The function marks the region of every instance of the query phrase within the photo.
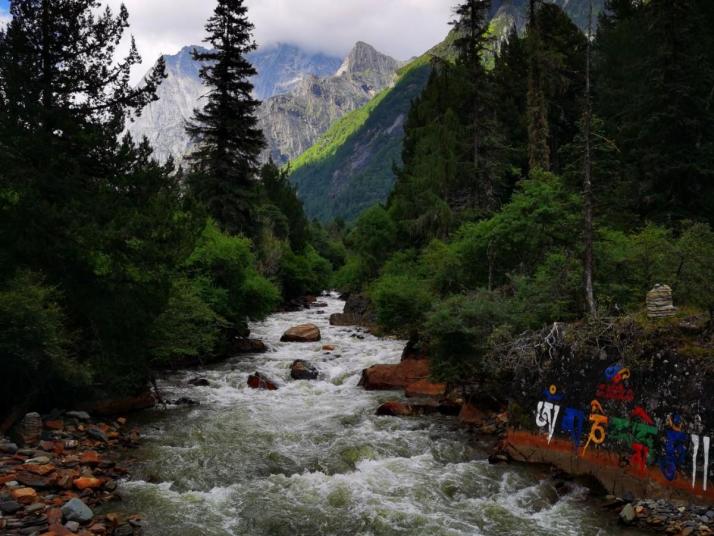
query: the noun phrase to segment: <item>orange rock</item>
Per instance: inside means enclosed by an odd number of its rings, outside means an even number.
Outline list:
[[[28,505],[33,503],[37,501],[38,496],[36,491],[32,488],[16,488],[11,491],[11,494],[14,500],[21,504]]]
[[[428,404],[420,404],[414,405],[393,401],[382,404],[377,410],[375,414],[382,416],[398,416],[403,417],[416,416],[437,413],[439,410],[438,406],[434,403]]]
[[[90,451],[83,452],[80,458],[80,463],[87,465],[96,465],[100,463],[100,459],[99,454],[95,451]]]
[[[63,489],[67,490],[72,489],[74,480],[80,475],[77,471],[70,469],[58,469],[56,472],[57,482],[57,486]]]
[[[323,351],[330,352],[334,351],[337,348],[333,345],[327,344],[329,345],[324,345],[322,348]]]
[[[313,324],[305,324],[290,328],[285,332],[281,338],[281,342],[298,342],[302,343],[309,342],[318,342],[321,338],[321,334],[319,328]]]
[[[465,403],[462,407],[458,417],[459,421],[464,424],[475,426],[483,426],[488,418],[484,412],[475,406],[469,403]]]
[[[93,534],[100,535],[104,535],[108,532],[106,526],[100,523],[97,523],[89,527],[89,532]]]
[[[447,388],[446,384],[440,383],[433,383],[427,380],[421,380],[414,383],[407,385],[405,389],[405,395],[408,397],[435,397],[439,398],[444,396]]]
[[[102,487],[102,481],[97,478],[93,477],[81,477],[76,479],[75,479],[73,483],[76,488],[80,490],[91,489],[96,489]]]
[[[64,426],[64,424],[63,420],[57,419],[59,420],[49,420],[44,422],[44,427],[51,430],[63,430]]]
[[[8,473],[10,474],[0,475],[0,485],[4,484],[8,482],[15,481],[16,479],[16,474],[14,473]]]
[[[123,426],[124,425],[127,423],[127,419],[124,417],[118,417],[116,420],[116,421],[118,424]]]
[[[115,513],[109,513],[105,515],[107,520],[114,528],[118,525],[119,521],[119,514]]]
[[[362,377],[359,384],[368,390],[389,390],[402,389],[409,385],[420,381],[425,380],[429,377],[430,371],[428,360],[407,360],[394,365],[376,365],[363,371]]]
[[[22,466],[22,469],[38,475],[44,476],[49,474],[55,471],[55,466],[50,464],[39,465],[35,464],[26,464]]]

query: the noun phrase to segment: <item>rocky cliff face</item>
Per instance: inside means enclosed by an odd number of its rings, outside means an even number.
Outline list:
[[[282,165],[303,153],[338,119],[363,105],[394,81],[400,62],[380,53],[368,44],[358,42],[333,76],[322,78],[310,76],[297,83],[289,93],[276,96],[265,101],[259,110],[259,124],[265,135],[268,146],[263,156],[266,161],[269,156],[277,163]]]
[[[205,50],[200,47],[186,46],[178,54],[165,56],[168,78],[163,82],[158,91],[159,100],[146,107],[141,116],[128,125],[128,130],[136,140],[146,136],[154,147],[157,158],[164,162],[170,155],[180,161],[190,149],[190,140],[185,131],[185,123],[192,117],[194,109],[201,105],[201,96],[207,92],[199,77],[199,64],[193,61],[191,53],[194,48]],[[259,73],[253,80],[256,98],[262,100],[291,91],[306,78],[312,76],[322,77],[332,75],[341,64],[341,59],[318,53],[308,53],[293,45],[278,44],[262,48],[250,54],[249,58]]]
[[[259,73],[253,80],[255,97],[264,101],[259,110],[259,123],[265,134],[268,146],[261,159],[266,160],[271,156],[278,164],[284,164],[306,150],[332,123],[345,114],[363,105],[393,81],[399,62],[377,51],[366,43],[358,43],[344,60],[318,53],[310,54],[292,45],[281,44],[262,48],[248,56]],[[193,110],[201,105],[201,97],[207,92],[198,75],[200,66],[192,59],[191,52],[195,47],[189,46],[172,56],[165,56],[168,76],[158,90],[158,101],[149,105],[140,116],[127,129],[137,139],[146,136],[154,147],[156,156],[162,161],[172,156],[179,161],[190,151],[191,142],[185,131],[185,123],[193,116]]]

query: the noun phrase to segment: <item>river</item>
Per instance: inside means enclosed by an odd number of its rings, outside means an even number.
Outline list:
[[[544,468],[488,465],[486,447],[449,417],[401,418],[374,416],[378,404],[402,394],[366,392],[357,386],[362,369],[374,364],[399,362],[404,341],[375,338],[357,328],[329,327],[329,314],[342,311],[343,302],[330,295],[325,308],[278,314],[252,326],[253,336],[263,339],[271,348],[267,354],[240,357],[201,370],[176,373],[160,381],[161,393],[170,400],[189,396],[201,405],[147,411],[139,417],[144,439],[142,448],[132,454],[132,480],[121,484],[122,511],[142,512],[148,524],[147,536],[310,535],[413,535],[446,536],[475,535],[630,535],[618,527],[610,514],[580,486],[559,498]],[[324,341],[313,344],[279,343],[280,335],[290,326],[310,322],[320,326]],[[312,382],[289,380],[289,367],[294,359],[307,359],[319,368],[322,379]],[[247,388],[247,376],[257,370],[280,382],[279,391],[258,391]],[[191,387],[186,381],[199,375],[209,380],[210,387]],[[334,344],[337,349],[331,354],[322,351],[322,344]]]

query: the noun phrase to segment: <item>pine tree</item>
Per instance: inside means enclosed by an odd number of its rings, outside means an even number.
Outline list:
[[[457,73],[461,74],[465,88],[465,99],[463,108],[467,118],[471,144],[469,161],[473,169],[465,169],[465,176],[472,175],[471,194],[474,198],[470,203],[478,211],[493,211],[497,206],[496,186],[500,173],[500,168],[496,154],[500,146],[498,136],[494,102],[495,90],[492,78],[486,70],[483,61],[483,56],[489,45],[488,31],[489,27],[488,18],[490,7],[490,0],[467,0],[456,7],[455,12],[457,18],[452,23],[457,34],[455,45],[458,54],[457,65]]]
[[[224,230],[230,233],[254,234],[255,230],[253,211],[256,200],[255,176],[258,169],[258,157],[265,144],[262,133],[257,127],[256,110],[260,103],[252,97],[253,86],[249,79],[257,73],[245,55],[257,47],[251,36],[253,25],[249,22],[243,0],[220,0],[206,26],[208,36],[205,41],[214,48],[208,52],[194,52],[193,59],[204,63],[199,75],[209,89],[204,109],[196,111],[187,129],[197,142],[197,150],[191,155],[192,173],[189,182],[197,198],[205,203],[209,212]]]
[[[543,76],[543,48],[538,26],[538,18],[539,0],[530,0],[528,30],[529,59],[527,105],[529,164],[530,170],[541,169],[547,172],[550,168],[549,129],[547,104],[545,96]]]

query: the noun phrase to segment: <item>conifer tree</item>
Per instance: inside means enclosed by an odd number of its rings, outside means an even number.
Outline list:
[[[529,165],[531,170],[539,168],[546,171],[550,169],[549,131],[547,104],[544,89],[543,72],[543,48],[538,26],[538,18],[539,0],[530,0],[528,29],[529,59],[527,103]]]
[[[489,44],[488,36],[490,0],[466,0],[456,7],[455,12],[457,19],[452,23],[457,33],[455,44],[458,54],[457,67],[464,80],[466,92],[465,108],[471,144],[469,159],[473,169],[465,174],[473,176],[471,192],[474,197],[472,204],[475,209],[489,211],[496,207],[496,186],[498,171],[498,165],[496,155],[498,144],[496,120],[494,109],[494,87],[492,78],[487,72],[483,62],[483,55]]]
[[[249,22],[243,0],[220,0],[206,26],[208,36],[205,40],[213,49],[205,53],[194,51],[194,59],[204,63],[199,75],[208,89],[204,109],[195,111],[193,120],[187,129],[197,142],[198,149],[190,156],[193,167],[189,182],[196,196],[206,204],[209,212],[224,230],[230,233],[253,233],[255,224],[252,214],[256,200],[255,176],[258,169],[258,157],[265,143],[262,133],[257,127],[256,110],[260,103],[252,97],[253,86],[249,78],[257,73],[245,55],[257,47],[251,36],[253,25]]]

